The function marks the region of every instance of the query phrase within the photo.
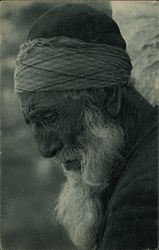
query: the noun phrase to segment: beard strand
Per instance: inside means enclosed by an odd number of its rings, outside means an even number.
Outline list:
[[[117,159],[121,158],[120,150],[123,145],[124,137],[123,129],[119,125],[112,123],[114,122],[109,122],[105,123],[103,119],[102,115],[100,111],[89,109],[85,111],[86,135],[87,141],[86,145],[83,145],[83,148],[86,150],[82,152],[81,161],[81,168],[83,180],[86,183],[90,186],[97,188],[101,190],[106,188],[110,183],[112,175],[115,171],[120,171],[120,169],[114,169],[115,166],[114,163]]]
[[[97,194],[86,185],[82,182],[81,175],[79,172],[75,174],[71,171],[67,175],[67,180],[59,197],[58,202],[56,209],[58,221],[63,225],[74,245],[81,249],[91,249],[95,246],[95,242],[97,231],[103,219],[103,213],[101,203],[99,198]]]
[[[110,123],[105,124],[100,110],[87,108],[84,115],[84,133],[80,143],[82,146],[83,150],[78,150],[79,157],[81,160],[81,170],[76,171],[72,170],[67,171],[64,167],[63,170],[67,179],[59,196],[57,205],[55,209],[58,221],[63,225],[74,245],[80,249],[96,249],[96,239],[104,218],[104,211],[100,197],[101,191],[109,186],[114,171],[119,171],[113,169],[114,161],[120,156],[119,151],[123,143],[123,130],[118,125],[108,122]]]

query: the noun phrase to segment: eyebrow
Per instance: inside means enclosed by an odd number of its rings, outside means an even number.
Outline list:
[[[54,109],[53,106],[44,106],[39,108],[39,107],[35,109],[34,109],[27,113],[27,116],[30,118],[34,118],[36,116],[41,116],[46,114],[44,113],[52,112],[52,113],[56,111],[57,113],[57,105],[54,105]]]

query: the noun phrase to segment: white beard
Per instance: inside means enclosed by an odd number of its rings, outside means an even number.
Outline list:
[[[69,170],[69,171],[63,168],[67,179],[61,192],[58,199],[58,203],[55,209],[57,214],[57,219],[64,227],[75,246],[80,249],[96,249],[96,238],[103,221],[104,213],[100,199],[101,190],[105,189],[109,184],[114,171],[113,166],[114,161],[119,155],[119,150],[123,142],[123,132],[120,127],[111,123],[106,125],[98,112],[89,109],[85,111],[85,127],[86,131],[85,136],[85,143],[80,142],[84,148],[83,152],[79,151],[81,158],[81,171]]]

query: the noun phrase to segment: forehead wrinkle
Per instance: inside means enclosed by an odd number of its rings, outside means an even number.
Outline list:
[[[58,104],[57,100],[56,99],[56,103],[53,98],[50,98],[50,96],[44,94],[42,95],[37,94],[33,94],[26,98],[27,99],[22,100],[22,103],[23,111],[24,109],[27,113],[31,111],[36,109],[40,110],[41,108],[41,110],[49,108],[47,109],[49,109],[54,106],[57,106]]]
[[[61,116],[65,115],[69,113],[73,115],[74,114],[79,112],[79,106],[82,112],[84,109],[85,98],[89,99],[88,95],[87,91],[86,94],[84,91],[83,95],[79,95],[79,92],[78,95],[78,99],[76,95],[74,99],[74,94],[71,95],[71,93],[59,92],[56,91],[54,92],[33,93],[29,96],[25,96],[27,97],[22,100],[22,105],[24,113],[25,113],[28,117],[33,110],[34,115],[38,114],[50,111],[51,113],[51,109],[56,109],[59,113]],[[81,113],[80,111],[79,115],[79,117]]]

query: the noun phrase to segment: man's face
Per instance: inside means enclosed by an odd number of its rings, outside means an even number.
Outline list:
[[[38,146],[40,152],[42,156],[47,157],[51,157],[55,156],[59,160],[66,165],[69,161],[69,165],[75,160],[72,154],[71,156],[66,152],[73,150],[78,150],[80,146],[78,140],[83,132],[83,128],[82,121],[83,117],[84,101],[80,99],[75,99],[71,97],[65,97],[59,94],[54,95],[51,93],[42,94],[38,93],[39,94],[34,94],[28,99],[27,104],[24,109],[24,112],[27,123],[31,126],[32,132]]]
[[[99,105],[95,99],[99,100],[102,104],[102,91],[97,92],[84,92],[84,94],[78,95],[74,95],[68,92],[65,93],[57,92],[34,93],[26,98],[21,99],[25,118],[27,122],[31,126],[32,132],[38,146],[40,153],[45,157],[54,157],[68,170],[77,170],[82,168],[83,179],[85,178],[90,183],[98,182],[99,183],[107,182],[105,176],[100,169],[99,164],[103,170],[102,165],[106,165],[105,173],[109,180],[109,175],[111,175],[113,161],[118,152],[123,139],[123,131],[119,126],[107,117],[105,120],[102,110],[102,106]],[[97,173],[97,168],[98,170],[98,176]]]

